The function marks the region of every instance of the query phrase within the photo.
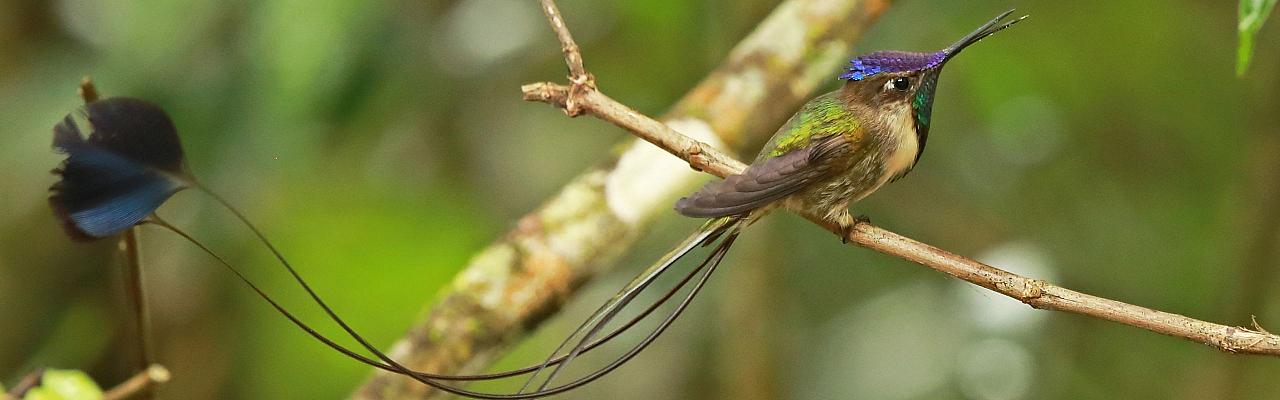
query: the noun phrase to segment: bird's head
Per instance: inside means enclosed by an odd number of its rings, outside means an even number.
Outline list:
[[[880,51],[862,55],[852,60],[851,64],[839,78],[848,81],[844,90],[859,102],[878,110],[910,110],[922,148],[929,129],[932,104],[939,74],[946,63],[967,47],[1026,18],[1026,16],[1000,23],[1015,10],[1008,10],[941,51],[929,53],[893,51]]]

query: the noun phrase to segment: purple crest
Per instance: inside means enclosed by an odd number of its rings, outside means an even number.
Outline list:
[[[891,73],[909,71],[915,71],[933,68],[938,66],[947,59],[947,52],[925,53],[893,51],[878,51],[855,58],[851,62],[851,66],[838,78],[858,81],[882,73]]]
[[[859,81],[877,74],[927,70],[937,68],[968,46],[1001,30],[1005,29],[1026,18],[1026,16],[1010,20],[1002,24],[999,23],[1015,10],[1009,10],[999,15],[977,29],[941,51],[930,53],[907,52],[897,51],[879,51],[860,56],[851,61],[851,66],[838,78],[855,81]]]

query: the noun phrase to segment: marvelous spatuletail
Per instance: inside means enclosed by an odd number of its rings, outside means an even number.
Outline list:
[[[561,344],[547,364],[579,334],[581,338],[538,388],[543,391],[561,369],[586,348],[603,327],[657,277],[694,248],[720,240],[708,258],[696,268],[707,269],[686,299],[693,297],[742,229],[766,214],[780,208],[821,217],[841,226],[845,239],[859,220],[851,215],[848,206],[909,173],[921,158],[931,124],[931,111],[938,78],[944,65],[967,47],[1026,18],[1026,16],[1000,23],[1014,11],[1008,10],[943,50],[931,53],[880,51],[857,57],[839,78],[846,81],[843,87],[810,100],[773,135],[750,166],[741,173],[710,184],[676,203],[676,212],[689,217],[712,218],[664,258],[655,263],[599,309]],[[649,344],[685,307],[683,302],[638,347]],[[525,387],[536,380],[531,376]]]
[[[63,178],[51,188],[50,203],[73,239],[90,240],[109,237],[138,224],[154,224],[182,236],[221,263],[292,323],[323,344],[359,362],[401,375],[453,394],[482,399],[531,399],[570,391],[610,373],[640,353],[671,325],[700,291],[745,226],[778,208],[824,217],[849,232],[858,222],[847,207],[887,184],[906,175],[918,162],[928,136],[934,94],[942,67],[966,47],[1027,17],[1001,22],[1012,13],[1011,9],[941,51],[930,53],[884,51],[858,56],[839,78],[846,81],[841,88],[808,101],[773,136],[745,172],[708,185],[676,203],[676,211],[688,217],[711,218],[702,227],[641,274],[597,310],[539,365],[482,375],[449,375],[410,370],[381,352],[335,313],[256,227],[225,200],[200,184],[188,170],[174,125],[162,109],[141,99],[111,98],[88,103],[83,113],[67,116],[54,127],[54,147],[69,156],[55,172]],[[328,317],[375,358],[367,357],[328,338],[289,312],[227,261],[188,234],[153,214],[171,195],[189,187],[201,190],[231,211],[263,243]],[[640,323],[690,283],[694,282],[677,305],[639,341],[611,362],[562,385],[550,386],[557,375],[578,356],[599,347]],[[699,247],[712,247],[708,256],[655,301],[626,322],[604,334],[605,328],[642,292],[684,256]],[[489,381],[527,375],[524,387],[512,394],[480,393],[449,385],[442,381]],[[87,117],[90,134],[85,138],[75,116]]]

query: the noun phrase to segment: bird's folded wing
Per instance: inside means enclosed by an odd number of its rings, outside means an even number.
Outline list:
[[[837,134],[812,141],[810,145],[776,157],[761,160],[748,167],[742,174],[732,175],[721,181],[709,183],[697,192],[678,201],[675,208],[680,214],[691,217],[706,218],[742,214],[764,206],[793,193],[834,172],[835,161],[852,150],[851,141],[844,135]]]

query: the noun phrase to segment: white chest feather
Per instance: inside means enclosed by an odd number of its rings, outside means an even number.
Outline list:
[[[911,110],[909,107],[903,107],[886,114],[886,126],[890,128],[887,133],[884,163],[884,173],[881,179],[881,184],[900,176],[906,173],[913,167],[917,157],[919,146]]]
[[[858,159],[855,164],[846,169],[844,176],[831,179],[822,184],[804,191],[801,195],[788,197],[783,207],[797,210],[812,209],[827,210],[826,219],[835,220],[847,215],[849,204],[860,200],[874,192],[884,185],[908,172],[914,165],[919,148],[919,144],[914,127],[914,120],[909,107],[904,106],[878,115],[877,128],[872,133],[873,137],[868,139],[874,141],[876,151]]]

